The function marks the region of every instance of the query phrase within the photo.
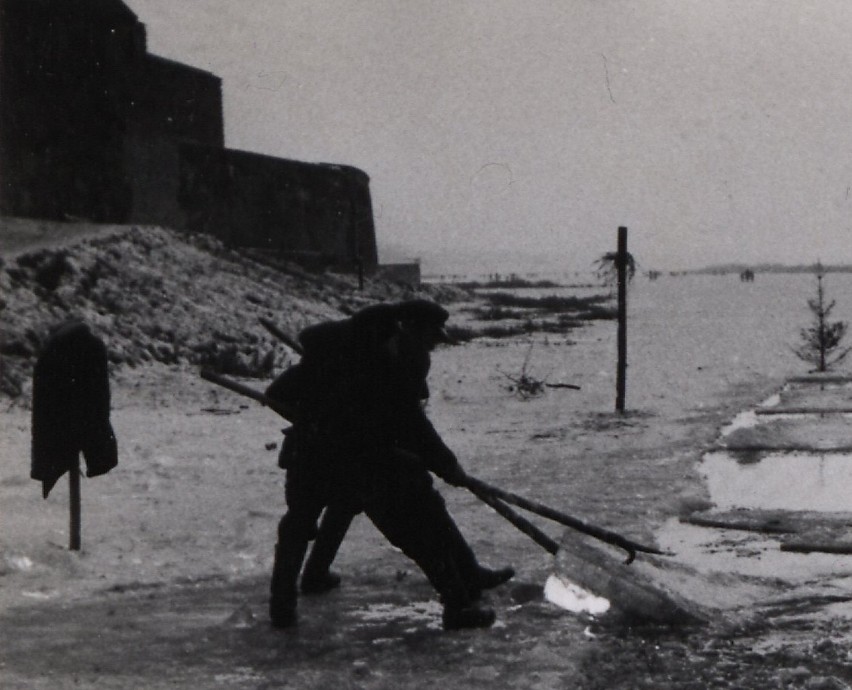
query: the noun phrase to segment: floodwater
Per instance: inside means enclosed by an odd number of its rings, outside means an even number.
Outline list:
[[[666,380],[660,391],[676,386],[687,392],[700,384],[693,374],[704,369],[721,370],[733,386],[753,374],[781,378],[807,373],[809,365],[796,357],[792,350],[801,344],[800,331],[813,323],[807,301],[814,297],[816,281],[811,274],[758,274],[754,283],[742,284],[736,275],[663,277],[652,283],[641,277],[630,289],[628,317],[628,350],[629,378],[632,383]],[[841,453],[787,453],[735,454],[715,450],[704,457],[700,468],[716,511],[739,509],[831,512],[852,512],[852,455]],[[778,536],[740,530],[711,528],[682,523],[676,518],[667,522],[656,534],[660,547],[675,554],[678,562],[700,573],[727,573],[779,580],[811,596],[846,597],[852,590],[852,555],[781,552]],[[824,283],[828,299],[837,301],[831,320],[852,321],[852,274],[827,274]],[[583,595],[576,596],[565,582],[549,582],[550,600],[572,611],[582,610]],[[751,410],[743,410],[721,434],[770,421]],[[819,615],[838,615],[852,618],[852,603],[829,603]],[[760,406],[778,405],[780,398],[775,395]]]
[[[852,486],[852,454],[836,452],[741,452],[715,451],[704,454],[700,468],[715,510],[806,512],[816,521],[824,514],[826,524],[836,514],[849,512]],[[701,572],[727,572],[749,577],[780,579],[815,598],[826,597],[826,603],[812,615],[852,618],[852,600],[847,596],[852,589],[852,555],[814,551],[805,553],[782,551],[777,536],[751,531],[711,528],[689,524],[672,519],[657,533],[661,546],[677,553],[679,561]],[[739,429],[754,427],[771,420],[790,419],[799,424],[818,419],[820,414],[757,415],[754,410],[745,410],[719,433],[723,437]],[[788,387],[761,404],[760,408],[771,408],[781,403]],[[837,414],[852,423],[852,415]]]
[[[796,511],[846,511],[852,509],[852,455],[836,453],[768,453],[755,460],[738,458],[726,452],[708,453],[703,459],[701,470],[706,480],[711,499],[719,510],[738,508],[778,509]]]

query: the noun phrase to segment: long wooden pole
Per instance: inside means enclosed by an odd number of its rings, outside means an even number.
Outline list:
[[[618,227],[617,268],[618,290],[618,331],[617,340],[618,350],[616,411],[621,413],[625,411],[626,389],[627,345],[627,312],[626,308],[627,296],[627,265],[628,261],[627,242],[627,227]]]
[[[509,491],[504,490],[468,475],[464,485],[478,496],[489,494],[494,497],[554,521],[605,542],[623,549],[628,553],[628,563],[632,561],[637,551],[661,555],[670,555],[659,549],[636,542],[610,530],[594,525],[542,504]]]
[[[80,478],[80,462],[78,456],[69,470],[69,504],[70,508],[69,539],[69,550],[75,551],[79,551],[81,547],[81,501]]]
[[[208,369],[201,369],[200,376],[204,379],[244,396],[251,398],[274,411],[289,421],[295,418],[296,412],[281,401],[270,398],[263,393],[241,383],[219,374]]]
[[[559,544],[525,518],[517,513],[499,499],[493,493],[475,488],[469,487],[473,494],[505,519],[551,554],[555,555],[559,549]]]
[[[596,526],[514,493],[500,489],[472,476],[468,475],[463,485],[497,512],[551,553],[555,554],[558,549],[558,544],[527,520],[513,511],[506,503],[512,504],[621,548],[628,552],[628,563],[632,561],[637,551],[655,554],[668,555],[656,548],[635,542],[607,529]],[[208,370],[203,369],[200,376],[204,379],[257,401],[287,418],[290,412],[279,401],[273,400],[250,387]],[[397,454],[416,459],[414,454],[401,449],[396,449]]]
[[[479,498],[550,553],[555,554],[558,549],[558,544],[525,518],[519,515],[497,497],[493,495],[493,490],[484,485],[469,485],[468,488]],[[279,402],[248,386],[206,369],[202,369],[199,375],[206,380],[226,388],[241,395],[251,398],[277,412],[286,419],[291,412]],[[417,460],[417,456],[407,451],[397,449],[397,453],[401,456],[407,456],[411,459]]]
[[[259,320],[262,325],[274,336],[283,342],[299,355],[303,355],[303,349],[296,336],[286,332],[274,324],[271,320],[261,317]]]

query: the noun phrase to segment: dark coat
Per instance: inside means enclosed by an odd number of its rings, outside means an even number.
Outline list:
[[[60,327],[51,335],[35,366],[33,377],[31,477],[43,483],[43,494],[45,498],[62,475],[76,465],[81,451],[85,459],[88,478],[104,474],[117,465],[117,445],[110,421],[110,395],[106,346],[81,322],[71,322]]]
[[[347,319],[319,324],[303,330],[299,337],[304,350],[301,362],[280,375],[266,391],[269,396],[300,407],[304,412],[304,420],[311,422],[310,450],[303,453],[308,463],[351,461],[354,456],[379,458],[388,456],[383,450],[400,449],[419,456],[427,467],[440,476],[458,464],[455,456],[444,443],[426,415],[421,404],[429,395],[426,380],[430,365],[429,352],[400,330],[398,304],[379,304],[364,309]],[[286,443],[279,462],[289,467],[291,458]],[[296,428],[291,442],[295,442],[300,430]],[[369,472],[377,467],[361,468]]]

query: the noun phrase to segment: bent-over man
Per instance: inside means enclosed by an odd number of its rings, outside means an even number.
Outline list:
[[[350,318],[306,328],[300,336],[305,351],[301,363],[280,375],[266,393],[294,408],[294,424],[286,438],[280,462],[288,471],[286,490],[288,510],[281,521],[271,588],[270,613],[273,624],[282,628],[296,623],[297,580],[309,541],[316,536],[316,523],[324,507],[337,519],[337,531],[332,534],[316,569],[305,568],[308,577],[326,572],[341,537],[340,525],[363,510],[389,540],[419,565],[444,602],[444,628],[485,627],[494,622],[494,612],[474,604],[481,590],[499,585],[514,574],[510,567],[497,571],[482,568],[450,516],[440,495],[433,487],[429,470],[455,485],[466,477],[452,451],[446,446],[424,413],[421,402],[428,394],[426,379],[430,362],[429,353],[443,337],[447,312],[437,305],[421,299],[398,304],[381,304],[366,308]]]

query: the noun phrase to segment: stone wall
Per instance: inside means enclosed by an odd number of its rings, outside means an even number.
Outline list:
[[[372,271],[378,262],[367,174],[347,166],[306,163],[225,149],[221,78],[213,74],[148,53],[145,27],[121,0],[0,0],[0,215],[52,220],[157,225],[210,233],[234,245],[259,247],[311,261],[315,265]]]
[[[340,269],[356,270],[360,259],[365,271],[372,272],[377,264],[377,252],[369,187],[369,177],[362,171],[349,166],[294,161],[248,152],[186,144],[180,147],[180,204],[185,214],[185,228],[211,234],[232,245],[256,247],[312,263]]]
[[[131,85],[127,65],[139,45],[141,25],[123,3],[106,0],[59,2],[52,0],[1,0],[0,9],[0,158],[3,178],[0,187],[0,211],[7,214],[58,219],[77,216],[99,221],[126,220],[130,205],[130,192],[126,177],[123,144]]]

